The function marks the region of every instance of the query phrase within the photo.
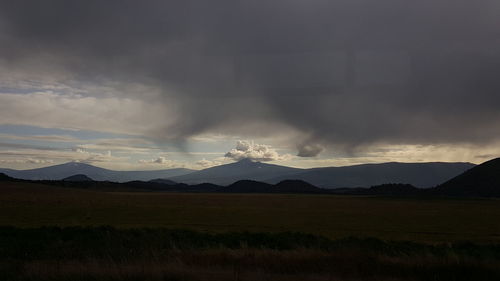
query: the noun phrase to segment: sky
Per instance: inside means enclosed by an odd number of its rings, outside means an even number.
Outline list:
[[[224,0],[211,1],[53,0],[6,0],[0,3],[0,167],[26,169],[77,161],[117,170],[144,170],[180,167],[199,169],[246,159],[304,168],[387,162],[423,162],[440,161],[480,163],[500,155],[500,2],[496,0],[426,0],[409,2],[396,0],[278,0],[256,1]]]

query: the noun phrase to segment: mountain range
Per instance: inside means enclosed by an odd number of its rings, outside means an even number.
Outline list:
[[[454,177],[475,166],[470,163],[443,163],[439,162],[423,163],[395,163],[367,164],[350,166],[303,169],[294,168],[245,160],[209,168],[184,175],[168,178],[173,181],[191,184],[208,182],[220,185],[227,185],[239,180],[251,180],[274,184],[278,183],[284,180],[302,180],[321,188],[337,188],[368,187],[388,183],[403,183],[422,188],[432,187],[442,183]]]
[[[416,187],[423,188],[427,188],[435,186],[454,177],[475,166],[474,164],[468,163],[444,163],[440,162],[420,163],[405,163],[389,162],[391,163],[371,164],[367,164],[339,167],[313,168],[293,175],[279,176],[267,180],[265,182],[276,183],[286,179],[297,179],[305,181],[322,188],[367,187],[390,183],[399,183],[410,184]]]
[[[0,169],[0,172],[15,178],[31,180],[61,180],[79,174],[84,175],[96,181],[111,181],[118,182],[160,180],[165,179],[178,183],[193,184],[209,183],[226,186],[241,180],[249,180],[258,181],[270,184],[276,184],[284,180],[301,180],[321,188],[340,188],[367,187],[389,183],[399,183],[410,184],[417,187],[424,188],[436,186],[476,166],[470,163],[394,163],[368,164],[351,166],[302,169],[258,162],[246,159],[237,162],[213,167],[197,171],[182,168],[152,171],[116,171],[105,169],[82,163],[73,162],[38,169],[24,170]]]
[[[194,172],[194,170],[180,168],[151,171],[115,171],[93,166],[88,164],[75,162],[68,163],[36,169],[24,170],[0,169],[0,173],[3,173],[14,178],[30,180],[60,180],[79,174],[84,175],[96,181],[103,181],[124,182],[136,180],[148,180],[162,178],[166,178],[183,175]]]
[[[302,180],[284,180],[274,184],[252,180],[239,180],[229,185],[217,185],[210,183],[193,184],[177,183],[171,180],[157,179],[146,181],[136,180],[122,183],[107,181],[96,181],[83,174],[78,174],[59,180],[26,180],[13,178],[0,172],[0,183],[9,182],[28,186],[32,184],[41,184],[54,186],[89,189],[103,191],[156,192],[212,192],[235,193],[298,193],[321,194],[338,194],[380,196],[427,197],[500,197],[500,157],[478,165],[432,188],[424,189],[416,187],[410,184],[394,183],[387,183],[368,187],[324,189]],[[232,165],[242,164],[251,165],[248,163],[236,163]]]

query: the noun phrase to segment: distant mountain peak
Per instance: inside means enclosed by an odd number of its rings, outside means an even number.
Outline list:
[[[259,162],[254,160],[253,160],[249,158],[244,158],[236,162],[243,163],[252,163]]]
[[[233,164],[238,165],[250,165],[254,166],[252,165],[262,164],[261,162],[253,160],[248,158],[243,158],[245,159],[242,159],[238,161],[233,163]]]

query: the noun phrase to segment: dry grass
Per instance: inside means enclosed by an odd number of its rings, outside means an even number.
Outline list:
[[[280,251],[247,249],[231,250],[178,251],[170,253],[169,258],[145,260],[129,260],[118,262],[108,259],[95,259],[80,261],[34,261],[25,265],[25,270],[19,280],[183,280],[187,281],[202,280],[212,281],[237,280],[245,281],[262,280],[298,280],[313,280],[317,281],[338,280],[471,280],[498,280],[500,263],[486,263],[482,262],[418,257],[402,257],[372,256],[361,253],[351,253],[339,252],[329,253],[313,250]]]
[[[26,183],[0,183],[0,225],[8,225],[16,227],[0,227],[0,280],[18,281],[99,280],[119,281],[132,280],[181,280],[185,281],[206,280],[211,281],[240,280],[244,281],[263,280],[350,280],[355,281],[394,280],[455,280],[500,280],[500,246],[494,244],[500,242],[500,200],[403,199],[318,195],[267,194],[198,194],[176,193],[112,193],[60,188]],[[309,235],[288,233],[281,235],[282,230],[309,233],[335,239],[352,236],[384,239],[352,239],[334,241]],[[466,239],[477,243],[436,245]],[[396,240],[417,241],[426,243],[388,242],[382,240]],[[44,226],[78,226],[73,228],[35,228]],[[200,232],[171,231],[172,228],[189,229]],[[229,233],[231,231],[248,231],[261,233]],[[108,224],[116,228],[94,227]]]
[[[122,228],[139,227],[161,227],[190,229],[212,232],[243,231],[269,232],[296,231],[321,235],[331,238],[340,238],[349,236],[374,237],[384,239],[429,242],[446,242],[463,240],[489,242],[500,242],[500,225],[497,221],[500,216],[500,201],[496,199],[487,200],[405,199],[318,195],[266,194],[198,194],[176,193],[112,193],[60,188],[19,183],[0,183],[0,225],[10,225],[22,227],[36,227],[48,225],[67,226],[86,226],[109,225]]]
[[[0,231],[0,280],[20,281],[49,280],[111,280],[115,281],[130,280],[253,280],[444,280],[500,280],[500,245],[482,245],[470,243],[433,245],[405,242],[393,242],[374,239],[355,239],[331,240],[320,237],[296,233],[230,233],[213,235],[191,231],[158,229],[140,229],[126,230],[107,227],[93,228],[46,228],[26,229],[2,227]]]

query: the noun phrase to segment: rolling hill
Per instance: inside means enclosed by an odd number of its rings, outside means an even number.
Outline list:
[[[94,180],[89,177],[85,175],[81,174],[76,174],[78,175],[75,175],[62,179],[62,181],[75,182],[91,182]]]
[[[469,196],[492,197],[500,197],[500,158],[496,158],[481,164],[455,177],[440,185],[436,188],[436,192],[443,195],[460,196]]]
[[[220,189],[221,192],[238,193],[268,193],[272,191],[273,187],[272,185],[266,183],[250,180],[240,180],[228,186],[224,187]]]

